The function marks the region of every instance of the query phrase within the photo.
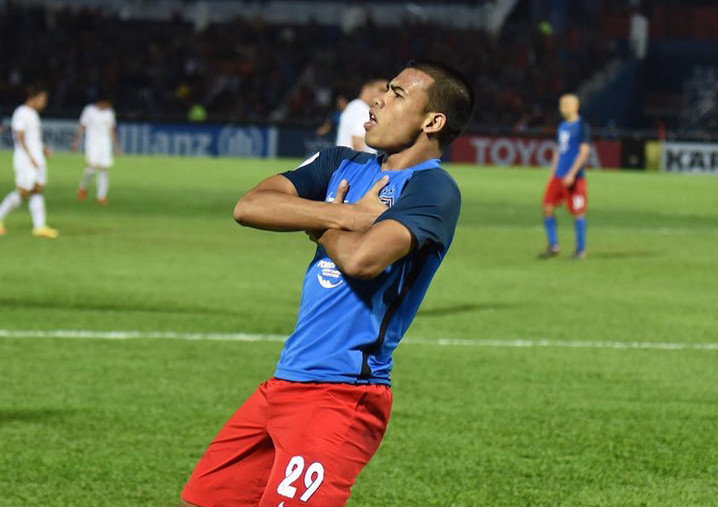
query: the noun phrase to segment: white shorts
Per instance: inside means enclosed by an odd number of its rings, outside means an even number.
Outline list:
[[[45,186],[47,182],[47,171],[45,161],[43,160],[38,161],[39,167],[35,168],[27,157],[16,157],[13,161],[13,165],[15,173],[15,183],[18,188],[29,191],[33,189],[37,184]]]
[[[93,168],[108,168],[112,166],[113,162],[113,154],[111,145],[94,145],[88,144],[85,149],[85,158],[87,165]]]

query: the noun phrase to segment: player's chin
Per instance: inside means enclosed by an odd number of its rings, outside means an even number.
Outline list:
[[[368,132],[365,138],[365,144],[369,147],[379,151],[382,150],[381,142],[380,139],[376,139],[376,136],[370,136]]]

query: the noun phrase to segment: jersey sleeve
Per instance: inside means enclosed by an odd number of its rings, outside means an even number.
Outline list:
[[[376,223],[390,219],[395,220],[407,227],[415,239],[418,249],[429,242],[441,244],[445,248],[449,246],[455,230],[459,215],[461,200],[461,196],[458,186],[448,173],[442,170],[425,170],[417,173],[408,181],[400,197],[394,205],[377,218]]]
[[[590,145],[591,139],[591,132],[590,127],[587,122],[583,121],[582,120],[581,127],[581,135],[580,142],[581,144],[585,143],[589,143]]]
[[[300,197],[312,200],[317,200],[324,201],[327,189],[333,173],[352,150],[340,147],[319,151],[294,169],[281,174],[291,181]]]
[[[24,132],[27,128],[28,121],[28,117],[24,110],[17,110],[13,115],[11,119],[11,129],[14,131],[20,131]]]
[[[89,112],[89,107],[86,106],[82,111],[79,121],[80,125],[84,127],[87,127]]]

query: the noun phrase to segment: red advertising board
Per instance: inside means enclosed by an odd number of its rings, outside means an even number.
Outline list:
[[[461,163],[474,163],[483,165],[516,166],[550,166],[554,149],[556,145],[554,139],[538,138],[504,137],[472,135],[464,135],[455,140],[451,146],[450,161]],[[609,141],[599,140],[592,143],[592,148],[587,165],[591,167],[604,168],[618,168],[621,164],[621,146],[620,141]]]

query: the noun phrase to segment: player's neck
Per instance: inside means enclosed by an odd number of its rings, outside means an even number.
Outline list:
[[[579,119],[580,115],[577,113],[565,117],[565,120],[568,122],[573,122]]]
[[[441,151],[433,144],[431,145],[414,145],[407,149],[399,152],[388,154],[384,157],[381,167],[381,171],[395,171],[410,168],[428,160],[441,157]]]

